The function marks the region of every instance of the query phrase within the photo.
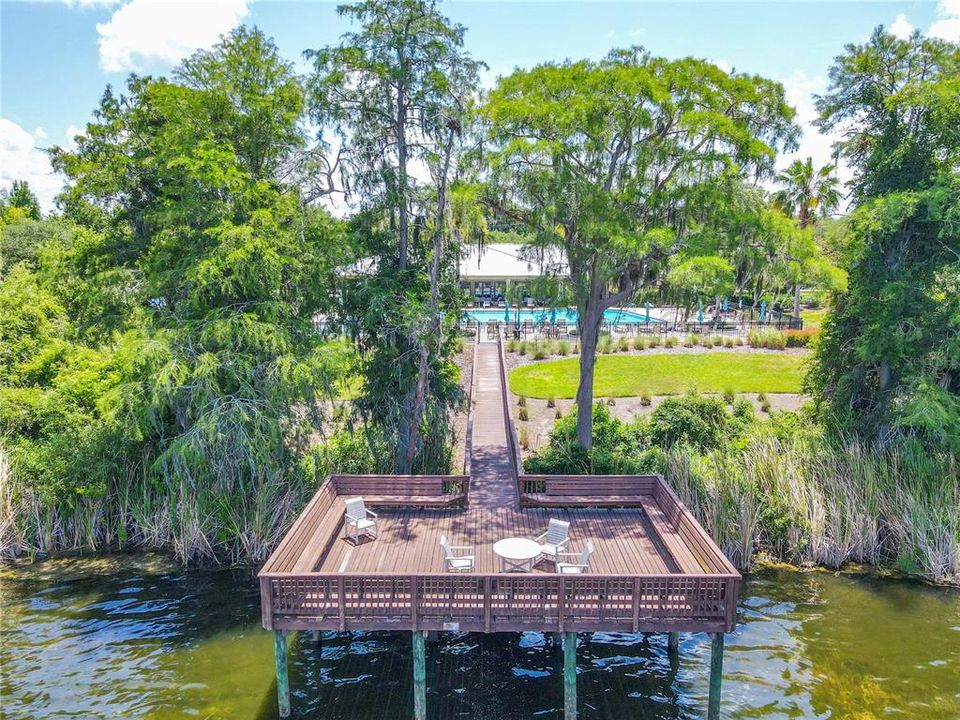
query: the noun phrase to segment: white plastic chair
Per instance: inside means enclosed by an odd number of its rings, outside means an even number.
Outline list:
[[[557,572],[563,574],[584,574],[589,572],[590,557],[594,551],[594,547],[592,542],[588,541],[579,555],[575,553],[561,553],[558,555],[576,558],[579,557],[579,563],[570,563],[558,561],[556,565]]]
[[[473,546],[451,546],[445,535],[441,534],[439,542],[444,555],[445,569],[449,572],[468,572],[473,570],[474,566],[474,554],[460,555],[456,555],[454,551],[472,551]]]
[[[352,539],[355,544],[359,542],[361,535],[367,535],[376,538],[378,533],[377,524],[377,514],[366,508],[362,497],[356,497],[345,501],[345,530],[346,536]]]
[[[558,554],[566,552],[568,548],[569,540],[569,522],[555,519],[550,519],[548,525],[548,529],[533,540],[540,544],[541,557],[546,557],[556,563]]]

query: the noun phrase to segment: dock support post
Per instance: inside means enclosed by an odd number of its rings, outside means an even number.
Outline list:
[[[577,712],[576,658],[577,632],[565,632],[563,644],[564,654],[564,720],[576,720]]]
[[[275,655],[277,691],[279,715],[282,719],[290,716],[291,712],[287,655],[287,641],[286,632],[282,630],[275,630]]]
[[[426,678],[425,655],[425,632],[414,630],[412,634],[413,658],[414,700],[414,720],[426,720]]]
[[[668,635],[668,640],[667,644],[668,654],[672,660],[677,657],[679,644],[679,632],[670,632]]]
[[[720,720],[720,703],[724,642],[724,636],[722,632],[712,634],[710,677],[707,720]]]

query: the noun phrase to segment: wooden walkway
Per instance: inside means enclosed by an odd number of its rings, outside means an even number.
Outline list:
[[[693,630],[720,631],[732,628],[740,576],[661,479],[655,476],[565,477],[526,476],[518,469],[500,343],[478,343],[473,376],[469,476],[332,476],[298,518],[260,573],[264,627],[271,629],[454,629],[486,631],[539,630]],[[535,537],[545,530],[550,517],[570,521],[570,551],[578,551],[588,539],[595,547],[589,575],[558,576],[551,562],[542,562],[530,573],[501,573],[492,546],[504,537]],[[342,537],[344,498],[359,495],[377,499],[378,537],[355,544]],[[461,575],[446,574],[438,540],[443,533],[453,545],[472,545],[476,556],[475,572]]]

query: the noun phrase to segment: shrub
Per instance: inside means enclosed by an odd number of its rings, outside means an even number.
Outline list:
[[[629,339],[625,337],[620,337],[618,344],[618,350],[621,352],[625,352],[629,351],[630,347],[630,343]]]
[[[695,344],[693,339],[692,336],[688,336],[684,339],[683,346],[687,348],[692,348]]]
[[[721,347],[724,343],[724,337],[717,335],[711,337],[711,341],[715,347]]]
[[[518,349],[518,353],[522,356],[526,354],[528,347],[527,341],[520,341]]]
[[[733,339],[728,337],[723,339],[723,344],[725,348],[732,348],[736,345]]]
[[[698,345],[701,341],[702,338],[699,335],[693,334],[687,336],[688,338],[694,346]]]
[[[723,402],[718,397],[706,397],[691,393],[681,397],[666,398],[653,412],[649,426],[650,440],[654,444],[667,449],[678,444],[685,444],[696,450],[703,452],[720,447],[732,438],[741,435],[745,429],[744,418],[727,412]]]
[[[765,329],[761,330],[751,330],[748,334],[748,342],[751,347],[760,348],[781,350],[786,347],[786,339],[784,333],[778,330],[772,329]]]
[[[559,419],[550,435],[549,443],[534,456],[524,460],[524,468],[528,473],[601,474],[635,474],[655,472],[662,473],[665,469],[665,453],[659,448],[651,448],[646,433],[644,423],[627,423],[614,417],[606,406],[598,402],[592,409],[594,446],[588,451],[576,442],[576,407],[566,416]]]
[[[660,346],[662,342],[662,338],[658,335],[653,335],[649,340],[647,344],[647,348],[654,348]],[[673,338],[674,342],[673,341],[674,346],[676,343],[675,338]]]
[[[798,330],[788,330],[784,333],[785,337],[785,342],[787,347],[807,347],[810,343],[816,339],[820,332],[818,328],[805,328]]]
[[[612,351],[613,347],[612,339],[608,336],[603,336],[598,342],[598,350],[603,354],[608,354]]]
[[[519,345],[519,341],[515,339],[512,339],[507,342],[506,349],[509,353],[513,353],[517,352]]]
[[[565,356],[569,354],[570,350],[570,346],[569,342],[565,340],[562,340],[557,343],[557,353],[561,356]]]
[[[529,433],[527,427],[521,427],[518,432],[518,440],[520,445],[522,449],[527,450],[529,449]]]
[[[651,394],[647,391],[642,391],[640,397],[640,404],[645,407],[650,406],[652,402]]]
[[[541,360],[547,358],[547,353],[544,347],[538,345],[531,356],[535,360]]]
[[[677,346],[678,341],[676,336],[668,336],[664,342],[666,347],[673,348]]]
[[[646,344],[645,339],[639,336],[635,338],[633,345],[634,349],[640,351],[644,350],[647,345]]]
[[[521,407],[525,407],[527,404],[527,399],[526,397],[521,395],[518,399],[517,404]]]
[[[705,337],[702,338],[700,343],[703,348],[708,349],[712,349],[714,345],[712,338]]]
[[[606,399],[606,405],[608,406],[616,406],[616,402],[615,398],[611,397]]]
[[[518,419],[521,421],[527,421],[529,418],[528,411],[526,407],[521,407],[518,412]]]
[[[767,399],[765,392],[760,392],[757,396],[757,401],[762,403],[766,401]]]
[[[726,388],[723,392],[723,398],[726,403],[732,405],[735,400],[735,391],[731,388]]]
[[[551,396],[548,397],[547,402],[546,404],[548,408],[553,408],[556,404],[555,397],[551,395]]]
[[[771,409],[771,404],[769,400],[764,400],[761,404],[761,410],[765,413],[769,413]]]
[[[560,420],[563,416],[563,414],[561,409],[557,408],[554,415],[555,419]]]

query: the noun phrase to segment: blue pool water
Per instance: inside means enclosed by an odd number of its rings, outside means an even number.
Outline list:
[[[608,323],[633,324],[643,324],[647,322],[645,314],[638,313],[619,308],[612,308],[604,311],[604,321]],[[551,310],[537,309],[518,309],[511,307],[509,311],[510,322],[518,322],[522,323],[527,320],[531,320],[535,325],[551,320]],[[469,309],[465,311],[465,315],[482,324],[490,320],[505,322],[505,309]],[[571,325],[577,324],[578,314],[574,308],[556,309],[555,316],[557,320],[565,319]],[[649,323],[663,323],[659,319],[651,317]]]

